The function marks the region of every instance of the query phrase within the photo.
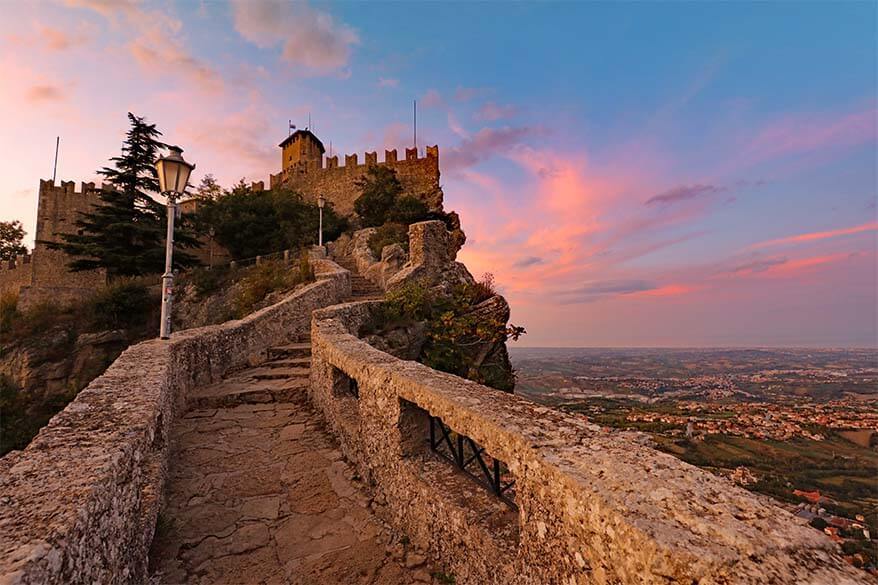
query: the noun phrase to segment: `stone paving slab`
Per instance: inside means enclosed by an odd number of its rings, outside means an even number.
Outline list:
[[[217,396],[215,407],[200,407],[187,413],[174,428],[174,450],[168,484],[166,506],[160,517],[150,557],[151,585],[197,584],[284,585],[344,584],[381,585],[431,583],[431,571],[417,551],[406,551],[399,538],[372,513],[373,502],[325,428],[323,420],[312,408],[302,387],[291,402],[276,402],[233,404],[229,396],[253,398],[266,391],[269,397],[290,380],[267,380],[244,382],[246,371],[211,388],[199,390],[197,402],[209,402],[206,397]]]

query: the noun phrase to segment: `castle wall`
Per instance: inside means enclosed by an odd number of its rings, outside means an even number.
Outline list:
[[[52,181],[40,180],[36,235],[36,242],[31,261],[32,278],[30,283],[20,289],[19,307],[24,308],[43,302],[65,303],[75,301],[88,296],[106,283],[106,273],[102,270],[71,272],[67,266],[73,259],[62,251],[49,249],[45,242],[63,242],[61,235],[75,233],[77,221],[82,213],[90,211],[93,206],[100,204],[100,187],[95,187],[94,183],[81,183],[81,190],[77,193],[73,180],[56,185]]]
[[[406,158],[398,161],[396,149],[385,151],[385,160],[379,163],[375,152],[365,154],[365,163],[360,165],[357,154],[345,156],[345,164],[340,166],[338,156],[327,157],[323,160],[306,161],[296,164],[270,178],[270,188],[285,187],[299,192],[307,199],[313,201],[320,195],[331,201],[336,211],[344,215],[354,214],[354,201],[360,196],[356,183],[366,172],[367,168],[372,165],[386,166],[394,169],[406,193],[420,198],[432,209],[442,209],[443,199],[440,184],[439,157],[438,146],[427,147],[425,157],[418,157],[417,149],[406,149]]]
[[[19,294],[21,288],[31,284],[33,272],[32,255],[29,254],[25,255],[20,255],[14,260],[0,261],[0,294]]]

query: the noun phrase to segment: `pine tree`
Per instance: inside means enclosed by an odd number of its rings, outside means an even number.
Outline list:
[[[63,243],[49,245],[76,257],[68,266],[74,271],[104,268],[110,278],[160,273],[164,270],[166,222],[166,207],[153,199],[150,193],[157,193],[160,187],[154,165],[161,149],[167,146],[158,140],[162,133],[143,118],[127,113],[131,126],[124,141],[121,156],[111,158],[113,165],[97,171],[108,183],[99,195],[101,202],[75,222],[79,233],[62,235]],[[175,233],[174,268],[194,265],[198,262],[180,249],[200,245],[184,224],[177,226]]]

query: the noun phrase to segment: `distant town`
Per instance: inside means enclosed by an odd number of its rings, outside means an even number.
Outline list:
[[[593,349],[512,349],[512,359],[518,375],[518,392],[534,400],[582,414],[591,421],[612,428],[649,432],[659,449],[728,478],[747,489],[772,496],[778,505],[791,512],[790,522],[808,523],[837,543],[850,563],[878,576],[878,489],[878,354],[875,350],[747,349],[733,350]]]

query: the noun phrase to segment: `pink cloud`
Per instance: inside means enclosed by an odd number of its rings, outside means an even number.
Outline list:
[[[765,271],[769,274],[775,274],[785,276],[795,275],[819,266],[846,260],[851,258],[852,254],[848,253],[838,253],[840,254],[820,255],[797,259],[782,263]]]
[[[157,76],[171,71],[188,80],[192,80],[201,88],[208,91],[219,91],[222,87],[223,81],[217,71],[203,62],[193,57],[176,43],[168,42],[159,38],[144,36],[131,42],[128,47],[135,60],[145,70]]]
[[[872,106],[862,110],[840,114],[832,113],[815,113],[811,112],[790,114],[770,123],[757,132],[744,147],[742,156],[738,158],[739,163],[747,164],[790,155],[809,153],[823,150],[847,147],[876,142],[876,108]]]
[[[517,108],[511,105],[499,105],[493,102],[488,102],[481,107],[473,116],[476,121],[494,121],[515,116],[517,113]]]
[[[379,78],[378,83],[378,87],[391,88],[395,88],[399,86],[399,79],[393,78]]]
[[[650,290],[640,291],[632,294],[632,296],[655,297],[668,297],[685,295],[700,290],[701,287],[683,284],[666,284]]]
[[[483,128],[469,138],[465,138],[458,146],[446,149],[443,155],[443,168],[451,172],[472,166],[495,155],[509,153],[513,147],[519,144],[528,136],[541,133],[539,129],[523,127],[505,127],[503,128]],[[449,122],[452,127],[456,127],[456,132],[464,134],[464,130],[450,117]]]
[[[755,249],[779,245],[808,242],[856,234],[878,230],[878,222],[871,222],[851,227],[825,231],[806,233],[756,243],[750,246]]]
[[[443,98],[442,98],[440,93],[435,89],[431,89],[426,92],[426,94],[421,98],[420,102],[423,107],[430,108],[434,108],[443,106],[444,104]]]
[[[36,104],[48,102],[55,102],[67,99],[66,92],[60,87],[56,85],[47,85],[34,85],[29,88],[26,93],[27,100]]]
[[[763,258],[758,258],[736,266],[718,274],[720,278],[739,277],[784,277],[795,276],[819,266],[846,260],[856,255],[851,253],[838,253],[834,254],[823,254],[793,259],[778,256]]]
[[[75,32],[68,31],[34,22],[31,32],[24,34],[13,34],[8,37],[17,44],[37,50],[46,50],[52,52],[64,52],[84,45],[89,41],[89,37],[95,33],[83,24],[80,24]]]
[[[233,0],[233,11],[235,28],[245,39],[262,48],[282,45],[282,58],[289,63],[300,65],[317,72],[330,72],[340,69],[348,63],[353,46],[360,43],[359,34],[352,28],[343,23],[336,22],[329,13],[312,8],[305,2],[293,3],[276,0]]]
[[[481,88],[475,88],[458,86],[455,92],[454,97],[456,101],[463,102],[469,101],[481,95],[485,94],[488,90]]]
[[[154,75],[172,74],[188,82],[192,81],[201,89],[213,92],[222,89],[223,81],[218,72],[204,61],[195,57],[185,46],[181,38],[182,22],[166,11],[156,10],[145,10],[140,3],[127,0],[66,0],[69,6],[93,10],[108,20],[115,27],[125,27],[126,36],[131,39],[126,46],[129,52],[142,69]]]

